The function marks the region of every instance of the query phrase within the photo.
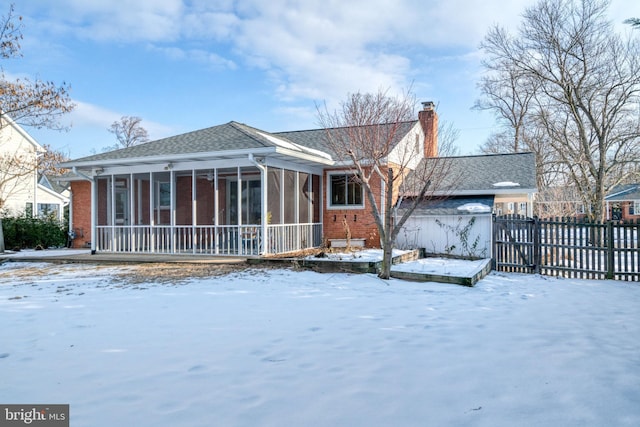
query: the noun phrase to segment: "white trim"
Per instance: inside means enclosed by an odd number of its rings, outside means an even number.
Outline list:
[[[47,151],[42,146],[32,137],[16,122],[8,115],[6,113],[2,113],[1,118],[4,120],[20,134],[24,138],[33,145],[37,153],[43,153]],[[1,122],[0,124],[0,130],[2,127]]]

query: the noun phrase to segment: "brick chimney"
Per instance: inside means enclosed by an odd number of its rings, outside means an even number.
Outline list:
[[[418,118],[425,135],[424,146],[425,157],[438,157],[438,136],[437,132],[438,126],[438,117],[435,109],[435,105],[432,101],[422,102],[423,108],[418,114]]]

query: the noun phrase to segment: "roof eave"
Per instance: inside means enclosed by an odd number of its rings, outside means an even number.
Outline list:
[[[59,166],[63,168],[70,168],[75,167],[83,169],[83,168],[119,166],[123,166],[145,164],[159,164],[169,162],[186,161],[196,159],[198,160],[235,157],[240,158],[246,157],[250,154],[257,155],[266,155],[277,152],[275,147],[267,147],[263,148],[257,148],[234,150],[177,154],[168,154],[153,156],[145,156],[128,158],[108,159],[85,161],[71,161],[59,163]]]
[[[462,196],[470,196],[493,195],[502,195],[525,194],[529,194],[538,193],[536,188],[519,188],[501,189],[484,189],[462,190],[446,190],[436,191],[431,194],[438,196],[445,196],[449,195]]]

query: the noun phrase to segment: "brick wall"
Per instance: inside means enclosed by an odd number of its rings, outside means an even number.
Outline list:
[[[77,248],[83,248],[88,246],[91,241],[91,183],[88,181],[73,181],[71,184],[71,202],[73,209],[73,223],[72,228],[76,234],[76,239],[73,240],[72,247]]]
[[[438,157],[438,118],[433,102],[423,102],[424,109],[419,112],[418,117],[425,135],[424,147],[425,157]]]
[[[365,247],[380,247],[380,239],[371,209],[370,203],[365,193],[364,196],[364,209],[332,209],[329,207],[330,203],[330,187],[327,183],[328,171],[324,171],[323,178],[325,184],[323,214],[323,230],[325,239],[345,239],[347,227],[352,238],[365,238]],[[380,206],[381,181],[378,177],[371,184],[378,206]]]

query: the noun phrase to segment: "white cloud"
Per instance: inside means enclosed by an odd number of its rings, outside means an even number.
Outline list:
[[[92,128],[97,130],[104,130],[105,134],[113,122],[120,120],[122,116],[129,115],[135,116],[136,112],[118,112],[104,108],[103,107],[82,101],[74,100],[76,107],[64,120],[68,120],[72,125],[72,132],[74,128]],[[145,120],[143,116],[142,126],[148,131],[151,139],[157,139],[172,134],[174,130],[163,124]]]
[[[374,91],[380,88],[390,88],[392,92],[400,91],[415,81],[414,89],[420,88],[432,94],[436,72],[458,76],[475,76],[479,69],[478,46],[489,26],[497,23],[515,30],[525,8],[534,4],[536,0],[518,0],[511,2],[500,0],[486,0],[481,3],[464,0],[432,2],[373,0],[308,0],[300,3],[287,0],[224,0],[212,2],[205,0],[138,0],[134,1],[94,0],[62,0],[54,6],[43,0],[33,0],[52,14],[49,24],[59,29],[65,24],[65,33],[75,33],[78,37],[109,41],[144,42],[170,59],[206,64],[213,69],[236,69],[241,64],[263,70],[277,98],[285,103],[304,100],[326,100],[331,103],[344,98],[347,93],[357,91]],[[612,0],[612,14],[620,16],[622,0]]]
[[[151,44],[148,48],[153,51],[160,52],[168,58],[175,61],[180,61],[187,60],[206,65],[216,69],[236,69],[237,67],[234,61],[230,60],[219,55],[202,49],[185,49],[173,46],[163,47]]]

